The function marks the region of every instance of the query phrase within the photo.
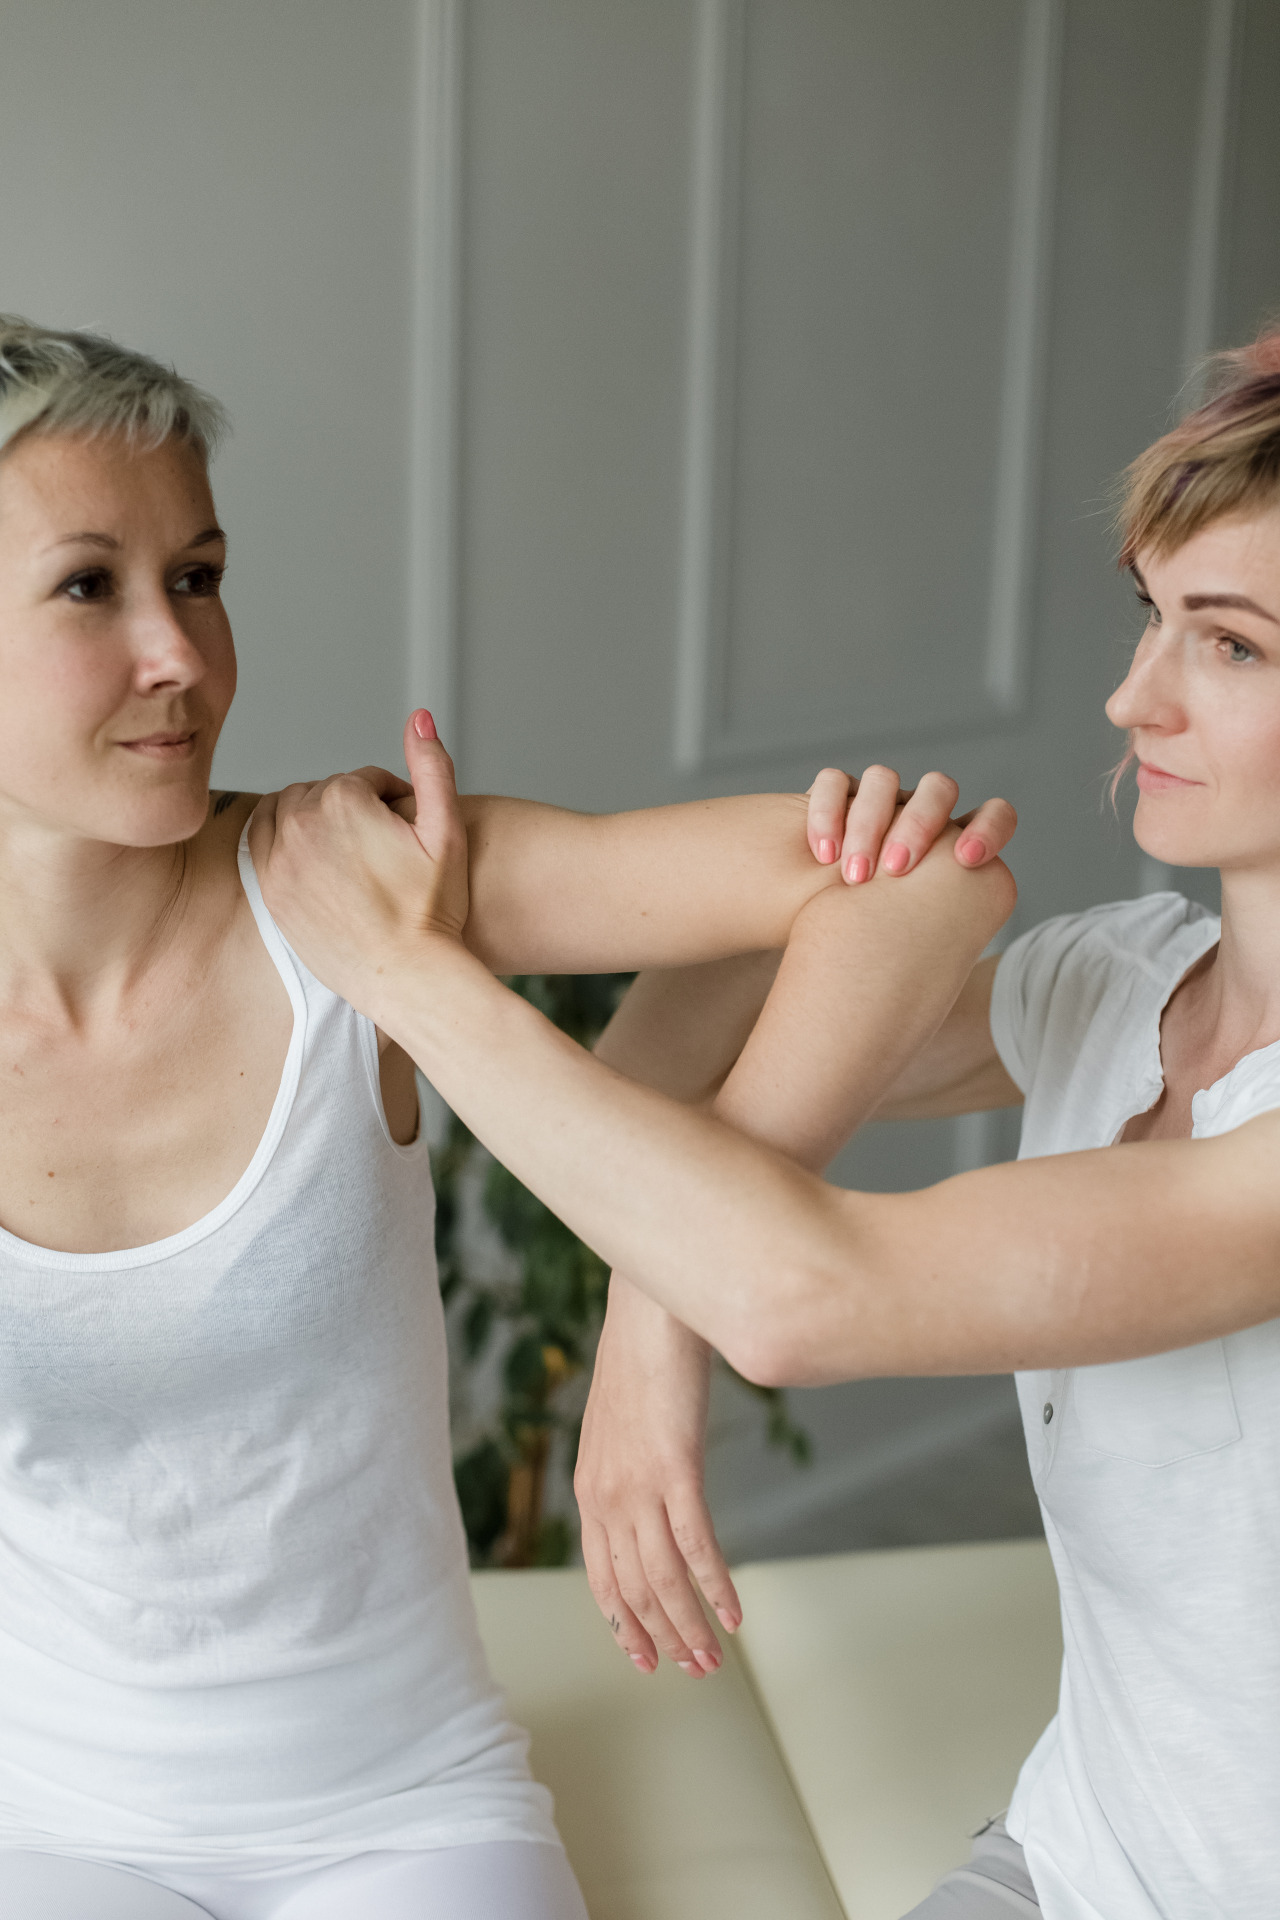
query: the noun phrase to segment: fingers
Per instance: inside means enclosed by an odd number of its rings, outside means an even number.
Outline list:
[[[717,1670],[722,1663],[722,1650],[689,1577],[694,1572],[727,1631],[736,1631],[742,1619],[741,1605],[720,1551],[700,1489],[691,1487],[684,1495],[673,1498],[674,1520],[661,1504],[641,1508],[633,1524],[592,1525],[596,1569],[591,1586],[616,1635],[641,1668],[650,1649],[674,1662],[692,1679]]]
[[[900,876],[910,872],[926,854],[949,823],[951,814],[959,795],[958,784],[948,775],[933,771],[925,774],[889,828],[880,856],[880,864],[888,874]]]
[[[986,802],[972,813],[963,817],[961,824],[964,829],[955,848],[956,857],[963,865],[976,868],[995,858],[1012,837],[1017,825],[1017,814],[1012,805],[1003,799],[995,798]]]
[[[710,1514],[700,1484],[674,1491],[668,1502],[668,1517],[672,1537],[682,1559],[727,1632],[735,1633],[742,1622],[742,1607],[726,1563],[721,1553]]]
[[[856,884],[866,881],[875,871],[885,837],[893,821],[898,806],[900,789],[897,772],[883,765],[873,765],[863,773],[847,812],[843,835],[843,874],[846,881]]]
[[[654,1642],[623,1599],[615,1573],[608,1535],[600,1524],[584,1515],[582,1523],[582,1550],[591,1592],[619,1645],[641,1672],[650,1673],[656,1670],[659,1658]]]
[[[466,840],[458,807],[455,772],[451,758],[439,740],[431,714],[420,708],[411,715],[404,732],[404,752],[417,804],[417,813],[414,830],[427,851],[437,858],[456,846],[459,834]]]
[[[662,1654],[693,1679],[718,1670],[724,1656],[688,1576],[692,1570],[728,1632],[737,1630],[742,1618],[741,1604],[715,1540],[711,1521],[700,1493],[691,1490],[673,1525],[663,1507],[651,1507],[640,1514],[634,1525],[615,1524],[608,1528],[584,1515],[583,1551],[592,1593],[619,1643],[641,1671],[653,1671]]]
[[[807,824],[808,843],[814,858],[824,865],[834,864],[839,857],[851,792],[856,785],[847,774],[837,768],[826,768],[819,772],[808,792],[809,802]]]
[[[610,1548],[616,1581],[623,1600],[660,1651],[692,1679],[717,1669],[723,1660],[719,1644],[691,1586],[686,1565],[674,1541],[664,1508],[651,1507],[641,1510],[633,1527],[614,1528],[610,1533]]]

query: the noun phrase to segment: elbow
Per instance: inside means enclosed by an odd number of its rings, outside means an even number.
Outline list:
[[[749,1383],[760,1388],[781,1388],[814,1384],[830,1375],[814,1362],[824,1346],[813,1303],[813,1275],[775,1275],[768,1297],[739,1304],[732,1327],[715,1343],[731,1367]]]

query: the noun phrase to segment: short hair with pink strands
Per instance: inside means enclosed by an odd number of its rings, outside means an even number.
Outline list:
[[[1280,502],[1280,328],[1265,331],[1253,345],[1223,353],[1212,362],[1214,395],[1141,454],[1125,472],[1119,517],[1122,540],[1120,567],[1132,567],[1139,552],[1171,553],[1207,524],[1226,515],[1260,510]]]

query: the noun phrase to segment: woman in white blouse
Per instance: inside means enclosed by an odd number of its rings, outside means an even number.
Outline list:
[[[1149,450],[1129,472],[1122,555],[1149,618],[1128,674],[1107,707],[1137,763],[1139,844],[1158,860],[1221,870],[1221,922],[1172,892],[1049,921],[970,973],[938,1035],[922,1047],[899,1013],[952,963],[949,946],[864,925],[837,995],[808,996],[802,957],[789,951],[763,1015],[719,1096],[728,1127],[605,1070],[503,990],[465,950],[466,842],[451,801],[451,771],[425,716],[408,744],[420,810],[414,832],[356,783],[289,791],[256,828],[266,896],[311,965],[397,1038],[494,1152],[632,1280],[615,1284],[579,1476],[593,1589],[636,1664],[710,1650],[684,1575],[691,1566],[728,1627],[737,1604],[697,1490],[703,1342],[717,1346],[753,1380],[812,1384],[875,1374],[1016,1370],[1032,1464],[1062,1593],[1066,1649],[1060,1711],[1025,1764],[1008,1817],[978,1841],[972,1863],[917,1908],[917,1920],[1041,1913],[1056,1920],[1219,1920],[1273,1912],[1280,1880],[1280,1518],[1280,395],[1280,334],[1227,359],[1225,389]],[[944,1114],[1024,1103],[1022,1160],[903,1195],[842,1193],[794,1163],[821,1165],[852,1117]],[[697,982],[671,977],[642,984],[607,1048],[615,1064],[681,1093],[679,1070],[664,1055]],[[838,903],[825,894],[803,910],[816,937]],[[814,794],[819,816],[846,790],[835,775]],[[845,853],[853,866],[868,800],[853,820]]]

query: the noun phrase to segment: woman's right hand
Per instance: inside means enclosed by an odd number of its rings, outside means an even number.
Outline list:
[[[948,825],[960,791],[953,778],[937,771],[926,773],[913,791],[902,790],[896,770],[873,764],[856,780],[836,767],[823,769],[810,786],[807,835],[812,854],[822,864],[841,862],[844,881],[855,885],[870,879],[879,866],[896,878],[913,870]],[[967,829],[956,839],[955,858],[965,867],[978,868],[994,860],[1013,835],[1018,818],[1009,802],[996,797],[962,817],[957,824]]]
[[[696,1679],[721,1664],[721,1650],[689,1576],[693,1575],[727,1631],[735,1632],[742,1619],[740,1603],[719,1548],[702,1488],[710,1351],[705,1342],[615,1273],[581,1436],[574,1484],[582,1520],[582,1546],[591,1589],[620,1646],[642,1673],[653,1672],[662,1653]]]

